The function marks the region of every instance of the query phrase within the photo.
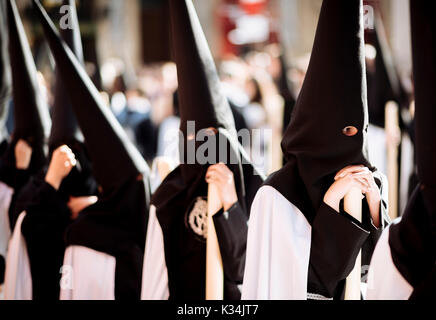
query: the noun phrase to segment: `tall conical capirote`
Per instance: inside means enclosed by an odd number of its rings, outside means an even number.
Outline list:
[[[54,25],[38,0],[34,0],[34,4],[52,53],[56,61],[57,69],[61,76],[64,84],[68,90],[70,101],[85,139],[85,143],[93,165],[94,176],[102,188],[104,194],[111,194],[126,182],[141,175],[148,174],[148,166],[136,148],[129,139],[111,111],[105,104],[100,94],[90,79],[80,62],[59,35]]]

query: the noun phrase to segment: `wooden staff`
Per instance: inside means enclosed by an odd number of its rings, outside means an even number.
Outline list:
[[[345,300],[361,300],[361,253],[357,256],[355,267],[348,277],[346,281],[345,296]],[[360,190],[354,187],[344,198],[344,210],[360,222],[362,221],[362,194]],[[346,241],[346,239],[343,240]]]
[[[271,161],[269,169],[269,173],[275,172],[282,168],[283,164],[283,153],[281,148],[281,144],[277,142],[282,140],[283,124],[283,116],[276,116],[284,114],[284,99],[277,94],[275,95],[271,95],[267,100],[264,105],[266,106],[268,123],[272,131],[272,138],[268,149],[270,154],[269,158]]]
[[[174,168],[172,165],[170,160],[164,157],[160,157],[155,159],[156,163],[156,167],[160,178],[161,178],[161,181],[164,181],[165,179],[171,172]]]
[[[219,211],[222,205],[217,188],[214,184],[209,184],[208,195],[207,236],[206,259],[206,300],[224,300],[224,278],[223,265],[218,240],[213,220],[213,216]]]
[[[385,128],[387,139],[387,176],[389,184],[389,192],[388,196],[389,202],[389,212],[391,219],[395,220],[398,216],[398,167],[399,141],[397,141],[397,134],[400,130],[399,125],[399,110],[398,106],[395,102],[391,101],[387,103],[385,111]]]

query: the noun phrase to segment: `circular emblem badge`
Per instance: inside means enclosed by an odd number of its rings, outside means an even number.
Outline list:
[[[199,196],[195,200],[191,210],[187,215],[187,226],[197,235],[203,239],[207,239],[207,201]]]

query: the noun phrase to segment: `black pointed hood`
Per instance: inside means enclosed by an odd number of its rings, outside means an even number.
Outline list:
[[[0,4],[0,143],[4,142],[8,137],[6,126],[12,86],[11,74],[10,61],[8,49],[8,33],[7,10],[5,1],[1,1]]]
[[[221,86],[216,69],[214,61],[194,7],[191,1],[170,1],[170,12],[173,55],[178,68],[180,113],[181,121],[181,130],[186,136],[187,132],[187,121],[195,121],[197,130],[209,128],[224,128],[235,135],[234,122],[232,114],[226,98],[221,92]]]
[[[251,166],[250,162],[246,158],[238,141],[232,112],[227,99],[223,93],[214,61],[193,4],[191,0],[169,0],[169,7],[171,30],[171,41],[174,59],[178,70],[178,96],[179,112],[181,120],[180,130],[184,138],[180,147],[181,159],[180,171],[186,184],[182,188],[195,189],[207,170],[210,164],[221,162],[227,163],[236,172],[235,176],[238,192],[243,199],[245,195],[244,177],[241,163]],[[197,152],[198,148],[203,142],[193,142],[192,137],[200,131],[209,128],[213,128],[217,130],[215,137],[217,144],[216,157],[212,163],[200,164],[197,158],[192,159],[192,153]],[[159,189],[153,202],[168,201]],[[189,122],[195,122],[195,131],[188,130]],[[161,190],[164,190],[165,183],[163,183]]]
[[[54,102],[52,112],[52,127],[49,142],[49,146],[51,150],[55,150],[58,147],[64,144],[70,144],[75,141],[83,142],[83,136],[79,129],[75,115],[72,108],[68,93],[63,84],[62,76],[59,71],[56,70],[56,79],[54,91]],[[64,0],[62,4],[70,7],[70,17],[71,29],[69,28],[61,29],[60,33],[65,42],[74,54],[79,62],[83,65],[84,63],[83,53],[79,22],[77,15],[75,0]]]
[[[282,148],[288,164],[280,171],[271,177],[268,182],[299,208],[304,213],[312,216],[321,205],[324,194],[333,182],[334,175],[340,170],[348,165],[361,164],[371,167],[368,161],[366,139],[368,124],[363,28],[363,6],[361,0],[324,0],[321,11],[310,63],[304,84],[293,112],[291,123],[285,133],[282,143]]]
[[[14,113],[15,126],[13,134],[13,139],[16,143],[19,139],[24,139],[32,146],[33,152],[31,166],[38,171],[45,163],[46,159],[46,143],[49,135],[51,122],[47,104],[43,99],[39,87],[37,70],[33,58],[32,54],[16,4],[15,0],[7,1],[9,29],[9,49],[12,69],[13,91]]]
[[[169,5],[171,28],[171,40],[174,59],[177,66],[179,87],[178,92],[179,110],[181,121],[180,130],[183,135],[181,142],[180,151],[181,164],[180,168],[184,182],[188,185],[181,187],[195,189],[197,184],[192,182],[202,179],[210,163],[200,164],[197,158],[193,156],[203,142],[193,141],[193,137],[201,130],[213,128],[219,132],[215,135],[216,143],[216,157],[211,164],[220,162],[231,163],[237,172],[236,182],[241,196],[245,195],[242,171],[240,167],[241,160],[240,147],[237,138],[233,114],[226,98],[221,89],[221,85],[212,55],[209,48],[193,4],[191,0],[176,1],[170,0]],[[190,122],[195,124],[195,131],[188,128]],[[154,199],[159,199],[160,190]],[[222,154],[226,154],[226,159],[222,158]],[[222,152],[226,147],[227,153]]]
[[[237,150],[237,140],[233,115],[227,100],[221,91],[221,84],[216,69],[214,61],[193,4],[191,0],[174,1],[170,0],[169,5],[171,28],[171,41],[174,60],[178,68],[179,96],[179,109],[181,121],[180,129],[184,137],[183,145],[180,147],[182,163],[189,162],[190,166],[182,165],[182,171],[187,181],[193,175],[197,175],[198,169],[193,169],[192,161],[188,161],[189,153],[187,149],[193,141],[188,141],[189,136],[196,134],[201,130],[212,128],[218,129],[221,135],[225,135],[231,143],[234,150]],[[188,125],[190,121],[195,121],[195,132],[188,132]],[[198,143],[194,149],[197,150]]]
[[[393,260],[397,268],[403,276],[415,289],[421,286],[434,267],[436,259],[436,151],[434,121],[436,117],[436,98],[433,85],[436,74],[436,22],[433,16],[433,4],[429,1],[410,1],[411,11],[412,43],[416,109],[415,114],[416,150],[419,184],[409,202],[401,221],[391,227],[389,241]]]
[[[110,194],[118,189],[128,181],[135,179],[140,175],[148,175],[148,167],[138,151],[130,141],[115,117],[104,103],[99,93],[86,73],[83,67],[65,43],[61,39],[54,25],[39,2],[35,0],[34,4],[48,42],[55,59],[58,71],[61,75],[64,84],[68,89],[69,96],[72,106],[85,139],[85,143],[91,159],[95,178],[103,189],[103,194]]]

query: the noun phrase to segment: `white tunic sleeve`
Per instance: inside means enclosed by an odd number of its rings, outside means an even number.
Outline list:
[[[242,300],[307,300],[307,293],[308,272],[311,243],[311,227],[304,215],[291,203],[272,187],[264,186],[258,192],[252,206],[249,224],[245,271],[242,294]]]
[[[21,231],[22,223],[27,213],[23,212],[18,218],[9,246],[6,262],[5,282],[4,289],[4,296],[5,300],[32,300],[32,280],[30,266],[30,262],[28,256],[26,243]]]
[[[392,259],[390,246],[389,245],[389,228],[384,231],[384,232],[378,242],[373,255],[368,275],[368,279],[367,300],[408,300],[412,294],[414,289],[404,278],[397,269]]]
[[[60,300],[115,300],[115,276],[116,260],[113,256],[84,247],[80,246],[71,246],[66,249],[64,260],[64,264],[62,268],[62,272]]]
[[[14,193],[13,189],[4,184],[0,182],[0,255],[6,258],[8,244],[10,239],[11,234],[9,218],[9,209],[13,193]]]
[[[169,298],[168,277],[168,273],[165,260],[165,256],[163,235],[161,227],[156,216],[156,207],[151,206],[150,210],[145,249],[143,269],[141,300],[166,300]]]

